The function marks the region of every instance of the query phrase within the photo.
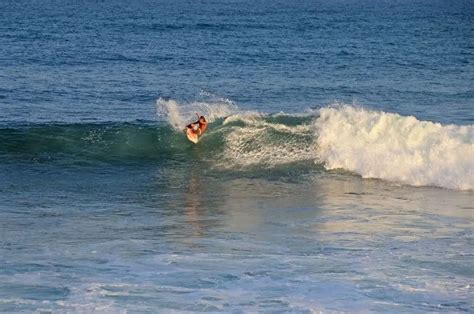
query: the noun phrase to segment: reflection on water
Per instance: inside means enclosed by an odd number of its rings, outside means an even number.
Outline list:
[[[207,205],[202,198],[203,189],[206,190],[205,181],[201,179],[200,175],[194,172],[191,172],[190,177],[186,181],[186,188],[184,192],[184,207],[186,219],[190,226],[189,226],[192,230],[192,235],[196,237],[199,236],[203,236],[206,231],[207,225],[202,221],[205,221],[204,215],[206,214]]]
[[[175,223],[178,227],[172,235],[163,234],[163,237],[171,236],[171,239],[184,239],[187,245],[196,245],[199,238],[205,237],[210,232],[221,224],[226,211],[222,204],[221,184],[216,184],[215,179],[205,175],[205,171],[195,168],[167,168],[159,170],[152,176],[152,184],[149,188],[149,192],[154,198],[146,198],[139,200],[144,206],[151,207],[156,211],[157,219],[165,219]]]

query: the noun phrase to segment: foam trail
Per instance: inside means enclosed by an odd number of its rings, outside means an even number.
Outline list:
[[[274,117],[258,113],[246,112],[247,113],[235,115],[227,119],[224,123],[227,131],[223,153],[223,157],[224,163],[220,165],[226,168],[235,167],[262,166],[266,168],[301,161],[315,159],[314,138],[311,126],[307,124],[291,125],[286,125],[282,123],[266,121]]]
[[[426,121],[420,121],[413,117],[405,117],[397,114],[373,111],[345,105],[346,106],[324,108],[320,110],[320,117],[315,121],[318,149],[318,157],[325,165],[326,169],[334,169],[341,168],[355,172],[366,178],[377,178],[394,181],[416,186],[435,186],[454,189],[469,190],[474,189],[474,149],[473,138],[474,126],[443,125]]]

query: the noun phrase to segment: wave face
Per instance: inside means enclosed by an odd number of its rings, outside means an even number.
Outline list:
[[[7,162],[59,162],[74,164],[121,161],[136,160],[151,160],[174,155],[172,143],[177,137],[169,127],[157,125],[151,122],[138,122],[124,123],[70,124],[32,124],[0,129],[0,160]]]
[[[366,178],[378,178],[418,186],[428,185],[453,189],[470,190],[474,189],[474,151],[473,138],[474,130],[473,126],[444,125],[425,121],[420,121],[413,117],[408,117],[391,113],[379,112],[348,106],[320,109],[320,116],[315,122],[318,147],[318,156],[328,170],[340,168],[355,172]]]
[[[443,125],[396,114],[376,111],[344,105],[333,106],[299,114],[266,114],[241,110],[232,102],[225,100],[187,104],[169,100],[160,99],[156,102],[159,121],[144,121],[109,123],[69,124],[30,124],[0,128],[0,161],[7,163],[23,162],[72,164],[131,163],[153,162],[162,164],[167,162],[192,165],[198,163],[207,169],[237,172],[243,170],[271,173],[271,169],[283,166],[285,170],[294,173],[309,172],[316,168],[329,170],[340,169],[356,173],[365,178],[376,178],[416,186],[435,186],[452,189],[474,190],[474,161],[473,126]],[[185,139],[182,129],[187,123],[193,120],[196,111],[207,116],[210,123],[209,130],[196,146]]]

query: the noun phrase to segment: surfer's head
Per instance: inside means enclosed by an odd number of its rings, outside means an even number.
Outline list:
[[[199,118],[199,122],[202,123],[206,123],[206,120],[204,116],[200,116]]]

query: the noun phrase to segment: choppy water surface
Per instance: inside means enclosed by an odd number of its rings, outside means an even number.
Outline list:
[[[182,1],[90,2],[0,2],[0,311],[114,312],[185,311],[279,311],[474,312],[474,203],[473,26],[474,6],[468,1],[380,1],[307,1],[303,2],[267,1]],[[209,117],[210,128],[197,146],[186,141],[181,130],[197,111]]]

